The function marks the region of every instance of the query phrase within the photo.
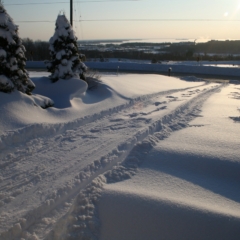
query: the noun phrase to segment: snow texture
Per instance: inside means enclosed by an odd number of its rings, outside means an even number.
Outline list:
[[[239,225],[240,221],[239,148],[239,121],[233,120],[239,118],[239,104],[240,88],[238,84],[208,82],[190,77],[185,80],[177,78],[151,74],[103,74],[101,84],[96,89],[88,90],[85,82],[72,77],[69,81],[60,80],[52,84],[44,73],[29,72],[37,87],[31,97],[16,90],[11,98],[9,94],[1,93],[0,111],[6,113],[0,116],[1,135],[0,142],[0,239],[46,239],[50,240],[73,239],[139,239],[168,239],[172,240],[191,239],[238,239],[240,234]],[[54,107],[43,109],[39,103],[47,103],[54,101]]]

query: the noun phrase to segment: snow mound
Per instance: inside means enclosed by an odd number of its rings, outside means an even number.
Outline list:
[[[54,83],[51,82],[49,78],[45,77],[43,77],[35,81],[36,88],[33,93],[36,94],[43,95],[52,99],[54,103],[54,107],[57,108],[65,108],[70,107],[72,106],[71,101],[74,98],[79,98],[83,96],[87,89],[87,85],[85,81],[76,78],[72,78],[67,80],[60,79],[58,82]]]
[[[199,208],[195,206],[190,206],[182,204],[175,200],[157,198],[153,192],[147,195],[140,192],[136,192],[133,188],[131,191],[126,191],[119,189],[117,191],[112,188],[105,190],[100,203],[100,215],[102,215],[102,227],[104,234],[100,239],[108,240],[113,239],[117,240],[128,239],[136,239],[140,240],[151,239],[157,239],[161,235],[161,239],[176,240],[194,239],[198,240],[207,239],[209,240],[214,239],[238,239],[239,233],[239,227],[240,222],[239,217],[235,217],[220,213]]]
[[[51,99],[47,97],[39,95],[32,95],[30,96],[16,90],[10,94],[11,93],[6,93],[0,92],[1,103],[0,104],[0,111],[5,114],[1,116],[1,124],[0,129],[1,133],[5,129],[9,129],[19,128],[27,124],[32,122],[38,116],[38,112],[49,106],[54,105]]]
[[[32,95],[27,95],[17,91],[12,92],[11,94],[0,92],[1,101],[0,106],[0,110],[3,114],[0,118],[0,128],[1,134],[6,133],[14,132],[14,130],[20,129],[28,127],[29,131],[27,135],[35,134],[38,135],[42,131],[44,126],[36,126],[38,124],[62,122],[59,116],[63,115],[67,117],[76,119],[77,118],[72,112],[72,117],[68,112],[72,110],[75,114],[75,112],[79,110],[71,106],[74,100],[82,98],[86,92],[87,88],[87,83],[79,79],[60,80],[56,83],[52,83],[48,77],[37,78],[36,82],[37,87]],[[65,108],[69,108],[70,110],[60,111]],[[34,125],[31,129],[30,125]],[[40,131],[37,133],[37,128]],[[63,122],[66,119],[62,119]]]

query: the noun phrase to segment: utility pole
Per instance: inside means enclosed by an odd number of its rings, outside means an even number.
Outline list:
[[[70,0],[70,23],[73,28],[73,0]]]

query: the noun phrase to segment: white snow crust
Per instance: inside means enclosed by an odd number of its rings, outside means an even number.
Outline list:
[[[240,235],[240,164],[239,135],[240,84],[227,84],[226,81],[210,82],[192,76],[181,79],[152,74],[126,74],[102,73],[102,81],[96,88],[88,89],[85,82],[77,78],[62,80],[52,83],[45,72],[30,72],[30,76],[36,87],[31,96],[15,91],[10,94],[0,93],[0,239],[48,239],[67,240],[65,239],[144,240],[166,239],[171,240],[200,239],[223,239],[238,240]]]

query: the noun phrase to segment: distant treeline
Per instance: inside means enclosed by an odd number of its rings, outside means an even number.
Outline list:
[[[222,54],[220,53],[227,54],[240,54],[240,40],[232,41],[217,41],[213,40],[205,43],[199,43],[194,46],[194,51],[198,52],[213,53],[217,53]]]
[[[116,45],[114,44],[106,44],[106,47],[114,46],[117,47],[150,47],[148,46],[153,47],[159,47],[159,46],[161,47],[167,45],[171,45],[171,43],[170,42],[156,43],[152,43],[136,42],[131,42],[129,43],[124,43]]]
[[[128,59],[151,60],[153,62],[158,62],[166,60],[215,60],[213,61],[222,60],[240,60],[240,40],[234,41],[217,41],[214,40],[204,43],[185,42],[181,43],[133,43],[113,44],[109,44],[103,45],[107,48],[112,47],[113,51],[104,51],[104,52],[97,50],[81,50],[81,54],[85,54],[87,60],[89,59],[93,59],[101,61],[105,61],[109,58]],[[49,43],[44,41],[34,41],[28,38],[23,39],[23,43],[26,49],[26,56],[28,60],[41,61],[50,59],[49,50]],[[161,48],[161,53],[156,54],[140,51],[139,52],[139,48],[145,48],[149,50],[156,48]],[[131,48],[130,50],[127,48]]]
[[[37,61],[49,60],[50,59],[49,48],[49,42],[39,40],[35,41],[32,40],[28,38],[24,38],[26,39],[22,39],[24,45],[26,49],[25,57],[26,55],[27,60],[32,61],[32,60]]]
[[[223,41],[212,40],[205,43],[186,42],[174,43],[167,42],[163,43],[124,43],[117,46],[122,47],[160,47],[164,50],[171,52],[175,52],[177,51],[182,52],[187,51],[190,49],[196,53],[198,52],[205,53],[230,54],[240,54],[240,40],[230,41],[229,40]],[[115,44],[110,44],[113,45]],[[166,47],[163,46],[168,46]]]

